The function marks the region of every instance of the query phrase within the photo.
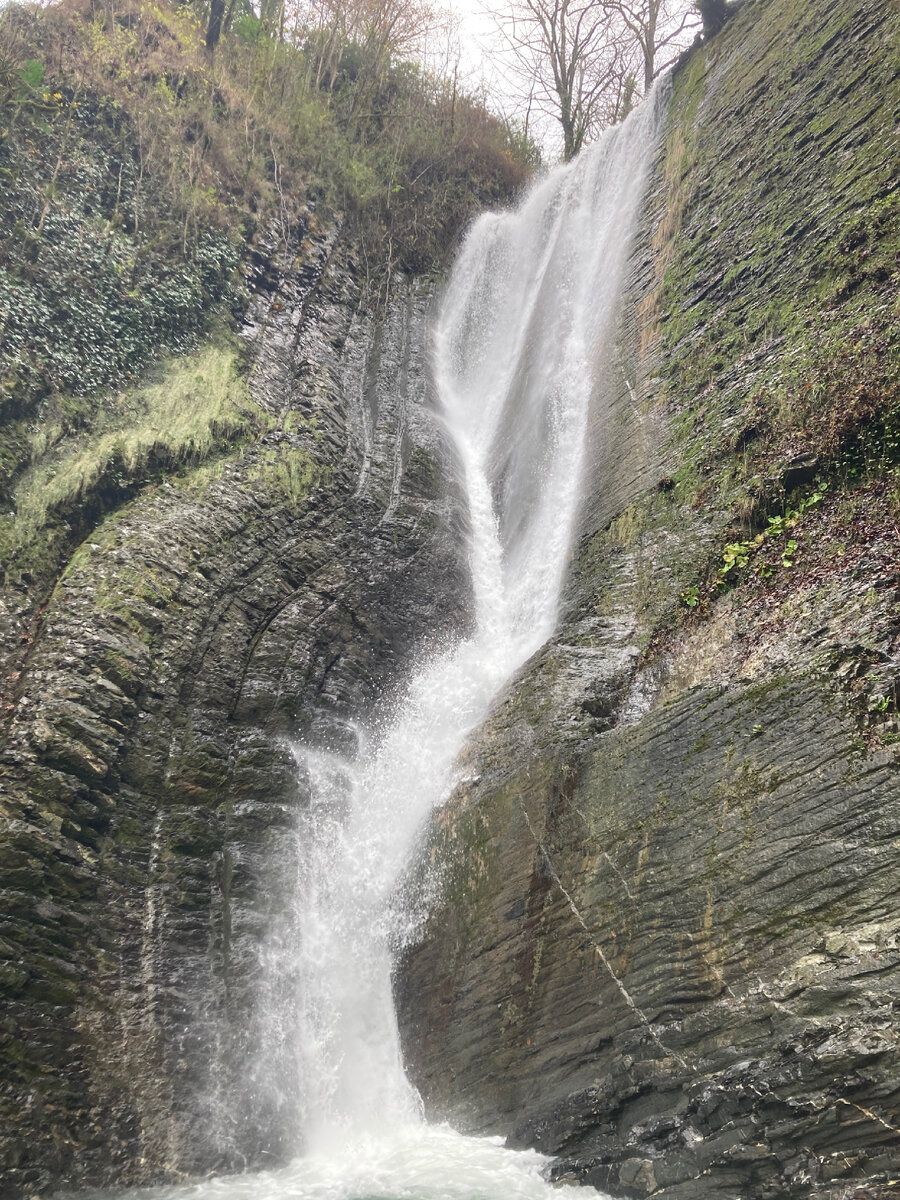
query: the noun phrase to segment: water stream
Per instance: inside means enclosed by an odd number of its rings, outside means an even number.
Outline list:
[[[432,809],[449,795],[460,750],[506,681],[552,635],[583,484],[586,425],[595,378],[610,366],[612,337],[629,240],[654,149],[659,94],[569,165],[540,180],[515,212],[480,217],[462,249],[442,302],[434,337],[434,367],[441,419],[455,451],[469,512],[471,572],[475,607],[471,636],[422,661],[395,710],[374,735],[358,732],[353,753],[300,745],[294,748],[312,798],[297,827],[297,875],[291,940],[281,938],[271,953],[290,956],[295,989],[268,1016],[282,1039],[288,1029],[304,1097],[295,1118],[299,1156],[287,1169],[151,1190],[159,1200],[521,1200],[586,1194],[583,1189],[551,1188],[542,1175],[548,1161],[537,1153],[508,1151],[498,1139],[470,1138],[424,1121],[418,1097],[404,1074],[391,989],[392,961],[414,918],[396,903],[397,888]]]

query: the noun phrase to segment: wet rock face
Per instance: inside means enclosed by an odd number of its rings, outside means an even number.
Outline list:
[[[900,928],[892,901],[900,813],[895,762],[854,756],[846,715],[826,684],[791,675],[762,685],[695,690],[597,738],[594,750],[562,756],[547,749],[524,769],[498,778],[487,773],[445,812],[435,839],[447,862],[446,905],[433,915],[429,937],[408,961],[404,1019],[415,1077],[434,1113],[561,1156],[560,1170],[616,1194],[683,1196],[803,1196],[859,1178],[883,1178],[895,1160],[896,1134],[889,1127],[897,1103],[896,994]],[[505,737],[500,721],[489,737]]]
[[[259,440],[148,489],[97,524],[66,564],[14,668],[3,769],[2,922],[2,1194],[34,1194],[58,1182],[136,1182],[277,1160],[293,1137],[290,1090],[261,1084],[253,1069],[263,1052],[254,999],[267,928],[283,906],[280,875],[302,791],[289,743],[298,736],[334,746],[401,677],[426,634],[436,638],[465,624],[467,588],[450,468],[431,422],[425,367],[429,286],[399,281],[386,314],[374,317],[360,307],[352,262],[330,235],[317,238],[298,260],[265,250],[242,334],[252,362],[248,400],[268,415]]]
[[[800,571],[779,562],[761,586],[722,587],[702,622],[685,618],[700,593],[698,563],[721,560],[721,543],[735,540],[725,496],[734,479],[707,457],[706,496],[684,502],[679,483],[700,447],[737,422],[741,405],[802,352],[788,340],[715,337],[730,320],[749,330],[766,295],[776,305],[816,296],[816,280],[827,276],[840,202],[868,204],[880,189],[880,93],[866,67],[897,20],[876,4],[798,6],[791,0],[761,0],[738,9],[717,42],[686,64],[632,259],[613,372],[595,395],[591,452],[595,470],[557,634],[511,684],[468,749],[467,777],[434,824],[432,857],[443,863],[442,890],[419,945],[409,950],[395,984],[409,1069],[432,1116],[559,1156],[554,1172],[621,1196],[690,1200],[886,1197],[896,1195],[900,1139],[900,924],[897,917],[900,780],[894,724],[875,737],[863,708],[864,679],[899,678],[898,581],[891,519],[864,531],[859,515],[871,501],[835,475],[828,513],[795,534]],[[797,451],[781,465],[781,498],[819,470]],[[820,155],[790,152],[795,129],[805,130]],[[780,225],[787,194],[804,237]],[[684,281],[683,310],[666,306],[673,279]],[[835,330],[846,319],[837,297],[822,311]],[[705,404],[707,416],[685,432],[685,410]],[[780,241],[782,253],[753,253],[753,240]],[[735,190],[712,195],[707,180],[728,178]],[[735,284],[732,267],[746,255],[754,261]],[[690,356],[702,349],[704,379]]]
[[[556,1171],[625,1197],[883,1199],[896,1192],[899,785],[895,743],[861,737],[858,703],[876,674],[886,688],[899,672],[896,559],[885,536],[857,554],[850,507],[840,557],[804,589],[720,601],[707,622],[673,634],[665,653],[650,654],[652,636],[715,543],[729,514],[680,502],[675,482],[692,448],[670,436],[694,385],[731,406],[786,368],[789,348],[778,332],[761,347],[719,335],[725,317],[750,329],[762,292],[780,302],[797,262],[801,290],[817,287],[839,199],[846,217],[866,162],[874,196],[884,156],[871,149],[887,94],[871,82],[897,21],[875,0],[836,5],[760,0],[740,6],[719,40],[692,60],[685,124],[670,131],[632,257],[615,370],[595,395],[589,455],[594,471],[558,633],[510,686],[467,752],[472,769],[433,830],[444,890],[396,982],[409,1066],[432,1114],[561,1156]],[[422,640],[464,625],[468,596],[451,470],[429,421],[424,346],[429,289],[399,285],[383,318],[361,311],[351,258],[321,230],[294,257],[261,247],[248,281],[254,296],[243,327],[256,432],[202,464],[112,487],[0,602],[0,649],[5,665],[0,940],[0,1190],[11,1198],[87,1182],[141,1182],[278,1161],[292,1143],[296,1074],[255,1003],[268,932],[284,919],[295,810],[306,800],[290,739],[341,747],[403,675]],[[659,299],[669,267],[697,321],[677,331]],[[802,486],[816,465],[796,446],[782,465],[782,486]],[[839,168],[823,183],[800,144],[807,130]],[[822,310],[837,325],[852,280]],[[787,195],[805,217],[795,220],[767,205]],[[863,239],[858,255],[874,281],[880,262]],[[735,424],[736,449],[762,435]],[[677,133],[702,133],[689,154]],[[676,345],[677,379],[662,348]]]

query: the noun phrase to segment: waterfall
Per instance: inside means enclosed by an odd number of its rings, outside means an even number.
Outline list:
[[[278,1001],[289,1010],[271,1013],[274,1029],[290,1031],[304,1099],[296,1120],[301,1157],[283,1171],[211,1181],[190,1191],[191,1197],[295,1197],[318,1200],[409,1197],[413,1200],[526,1200],[551,1194],[540,1172],[547,1161],[536,1153],[507,1151],[498,1139],[470,1139],[424,1122],[417,1096],[404,1074],[391,991],[392,955],[407,935],[409,916],[394,901],[398,885],[431,811],[446,798],[454,782],[454,763],[470,732],[482,721],[501,687],[553,632],[582,490],[586,429],[594,381],[608,365],[629,240],[653,155],[659,92],[578,159],[541,179],[515,212],[483,215],[474,225],[459,255],[441,304],[434,335],[434,372],[442,422],[453,447],[467,504],[474,606],[471,636],[421,662],[394,710],[375,734],[351,729],[352,751],[299,745],[294,749],[311,794],[297,831],[297,872],[291,944],[276,948],[290,957],[295,993]],[[185,1189],[166,1187],[155,1195],[184,1196]]]

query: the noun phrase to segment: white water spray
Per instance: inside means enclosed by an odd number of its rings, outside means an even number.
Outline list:
[[[408,931],[392,899],[429,814],[450,793],[456,757],[504,683],[552,635],[581,493],[586,426],[594,381],[609,365],[613,328],[631,232],[653,153],[657,94],[625,123],[571,163],[539,182],[515,213],[483,216],[474,226],[454,268],[435,333],[434,369],[442,419],[456,451],[469,512],[471,570],[475,607],[472,636],[422,664],[380,735],[351,755],[298,746],[298,760],[309,781],[311,799],[297,829],[298,869],[294,922],[297,943],[286,948],[298,989],[276,1023],[293,1028],[304,1096],[296,1127],[304,1154],[285,1170],[159,1190],[159,1197],[252,1198],[463,1200],[533,1200],[551,1194],[541,1175],[543,1156],[506,1150],[497,1139],[475,1139],[424,1124],[417,1096],[404,1075],[391,990],[392,953]]]

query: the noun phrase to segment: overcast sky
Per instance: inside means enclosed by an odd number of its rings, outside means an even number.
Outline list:
[[[485,90],[488,106],[507,118],[522,117],[521,79],[516,86],[504,69],[503,44],[491,11],[502,13],[508,9],[511,0],[435,0],[436,7],[450,12],[459,24],[455,46],[440,45],[429,57],[436,73],[451,75],[458,52],[461,84],[471,91]],[[558,122],[532,108],[529,131],[542,148],[546,162],[552,162],[561,154],[562,140]],[[667,7],[676,23],[684,12],[691,11],[691,27],[683,36],[683,45],[689,44],[699,23],[692,0],[677,0]],[[669,61],[678,50],[670,46],[663,53]]]
[[[488,106],[506,117],[513,117],[521,104],[521,94],[505,75],[501,43],[495,18],[490,14],[491,0],[443,0],[441,7],[450,11],[458,24],[456,44],[458,48],[460,80],[467,90],[475,92],[484,89]],[[542,133],[535,125],[531,131],[545,146],[545,156],[552,160],[560,152],[561,140],[552,121],[544,124]],[[503,9],[505,0],[494,0],[494,10]],[[444,64],[436,63],[436,69],[441,71]],[[453,65],[451,61],[446,68],[452,73]]]

